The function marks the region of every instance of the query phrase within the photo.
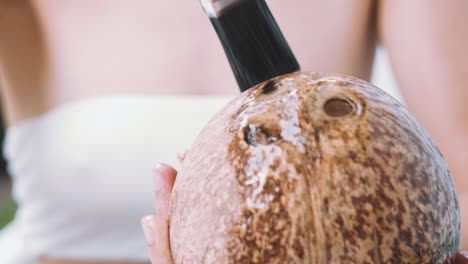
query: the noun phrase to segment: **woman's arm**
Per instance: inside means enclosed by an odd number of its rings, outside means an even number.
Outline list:
[[[6,1],[0,0],[0,83],[2,102],[2,107],[5,112],[6,124],[11,125],[18,120],[24,119],[34,115],[46,108],[47,100],[48,75],[47,46],[44,39],[43,31],[39,18],[32,1]]]
[[[408,1],[380,0],[378,10],[378,24],[379,35],[384,45],[388,48],[392,64],[404,97],[410,110],[434,138],[448,162],[457,190],[461,207],[462,223],[461,229],[462,233],[461,248],[468,248],[468,98],[468,1],[464,0],[437,1],[433,0],[414,0]]]

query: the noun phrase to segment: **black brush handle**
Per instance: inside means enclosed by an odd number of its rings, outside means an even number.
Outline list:
[[[241,91],[244,91],[257,84],[277,76],[298,71],[300,67],[295,57],[264,0],[241,0],[237,1],[228,1],[230,4],[223,9],[217,9],[220,12],[208,14],[222,44],[238,84]]]

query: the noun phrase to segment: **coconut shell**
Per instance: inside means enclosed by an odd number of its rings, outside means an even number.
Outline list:
[[[170,226],[171,249],[175,263],[309,263],[314,264],[341,263],[449,263],[449,259],[456,254],[459,245],[460,213],[453,182],[444,159],[431,138],[404,106],[380,89],[353,77],[312,73],[294,73],[273,79],[250,89],[237,97],[213,117],[196,140],[186,158],[176,181],[171,199]]]

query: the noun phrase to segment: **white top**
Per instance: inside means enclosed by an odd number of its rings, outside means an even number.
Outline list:
[[[13,223],[0,233],[0,264],[33,264],[38,256],[43,256],[89,260],[148,260],[146,243],[139,222],[142,216],[153,212],[153,189],[151,169],[157,161],[177,165],[176,154],[189,147],[206,122],[231,98],[223,97],[170,97],[139,95],[118,95],[85,99],[59,106],[44,114],[7,129],[4,150],[13,180],[13,194],[20,207]]]

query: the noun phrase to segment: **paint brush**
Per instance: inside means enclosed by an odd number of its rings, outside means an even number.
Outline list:
[[[298,71],[300,67],[297,61],[267,5],[265,0],[201,0],[202,6],[209,17],[214,27],[221,42],[240,89],[244,91],[255,85],[272,78],[280,75]]]

